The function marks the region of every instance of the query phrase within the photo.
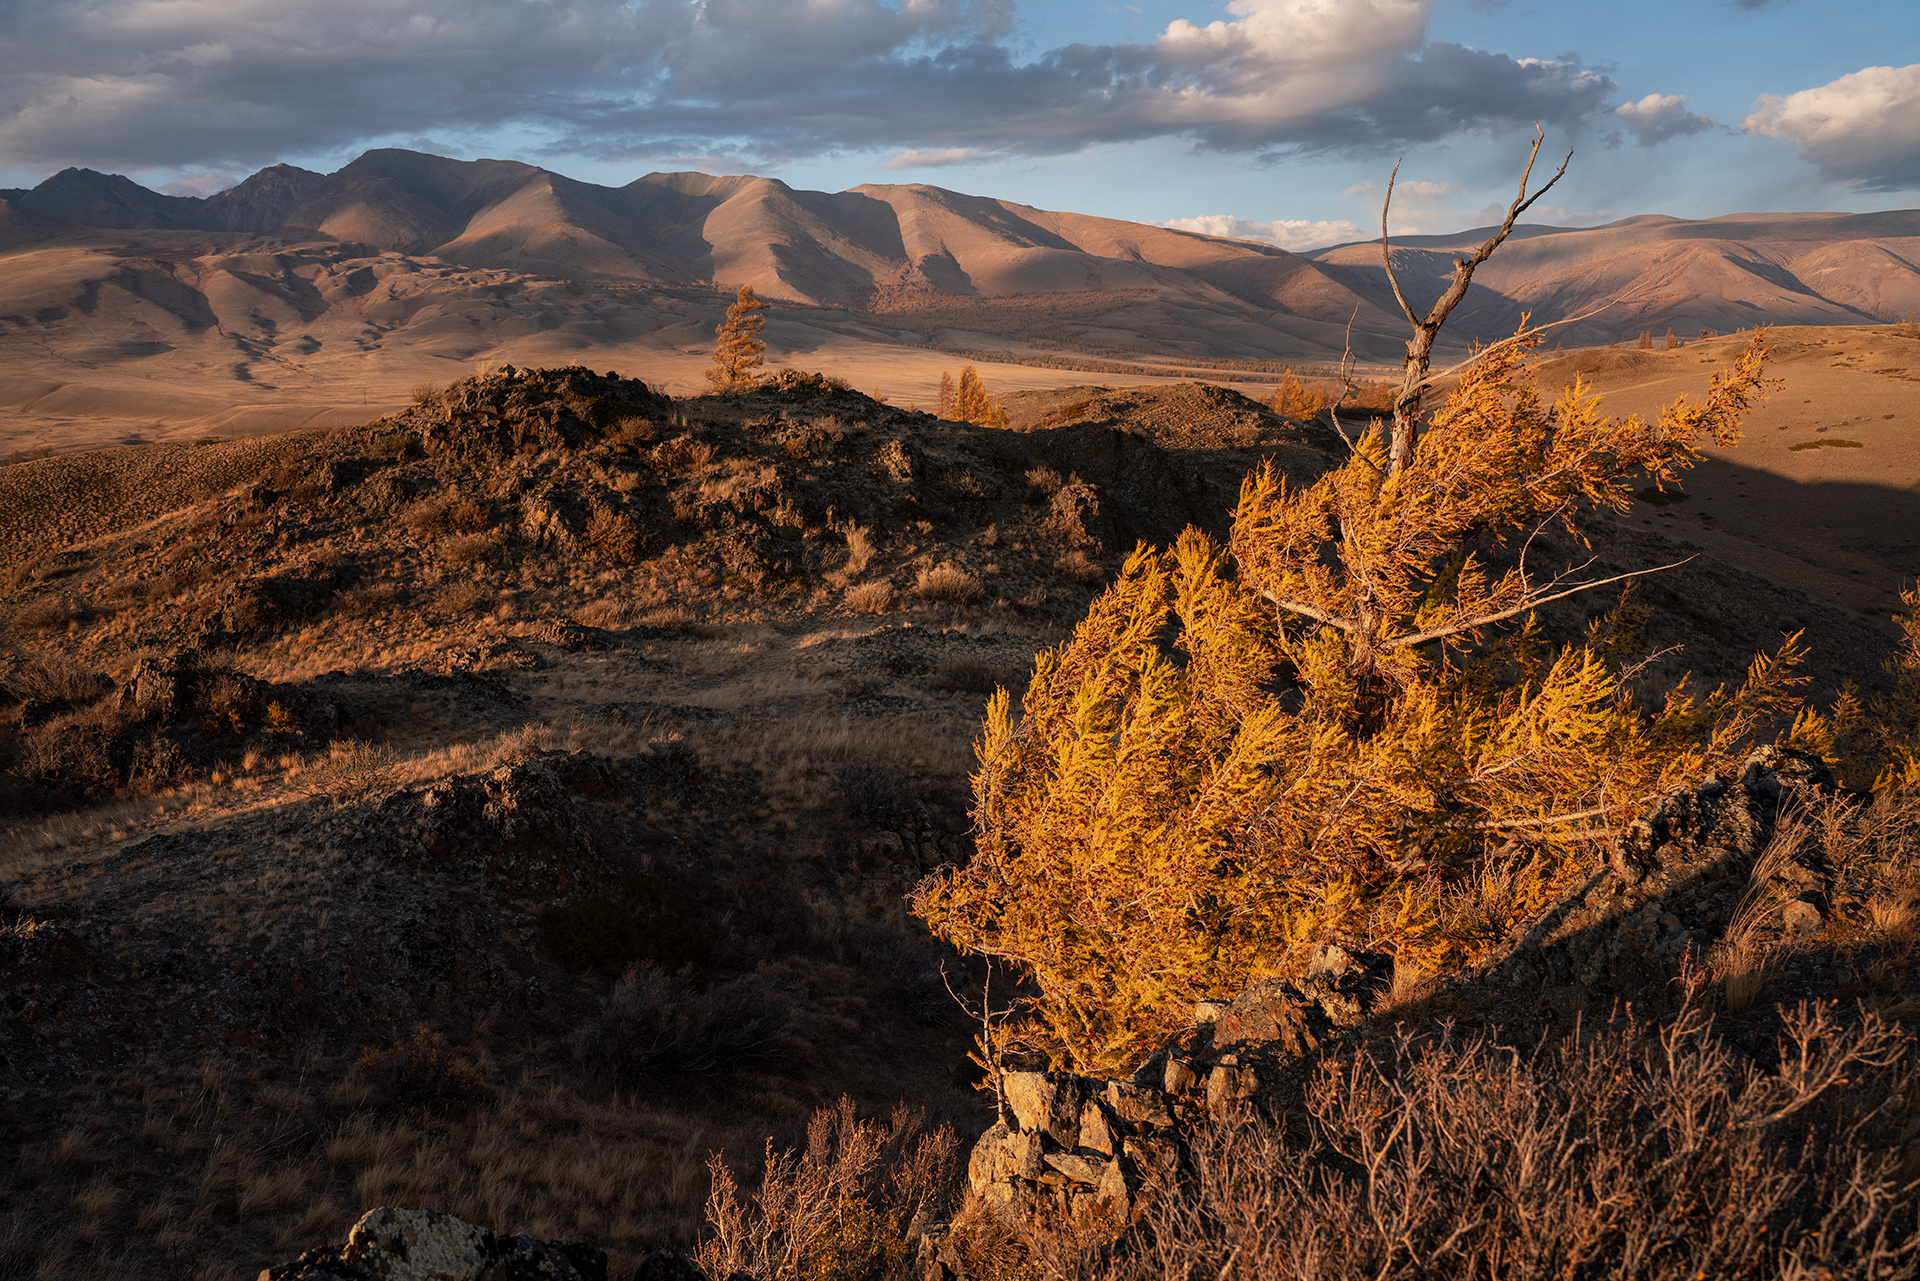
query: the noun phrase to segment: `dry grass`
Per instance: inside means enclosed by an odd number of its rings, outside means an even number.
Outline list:
[[[733,1174],[718,1153],[708,1163],[713,1185],[706,1207],[712,1232],[695,1254],[708,1277],[752,1276],[767,1281],[805,1281],[810,1278],[844,1278],[848,1281],[876,1281],[904,1274],[913,1247],[908,1234],[924,1213],[940,1209],[954,1193],[959,1175],[959,1146],[949,1127],[928,1131],[921,1115],[901,1108],[885,1121],[859,1121],[852,1100],[843,1098],[837,1107],[817,1110],[809,1122],[805,1150],[788,1154],[767,1145],[759,1188],[751,1203],[743,1203]]]
[[[842,571],[845,581],[851,581],[865,572],[872,560],[876,550],[869,530],[855,524],[850,526],[846,534],[848,549],[848,560]]]
[[[913,592],[927,603],[938,605],[963,606],[979,598],[982,590],[980,581],[972,574],[952,564],[944,564],[921,571],[916,580]]]
[[[1107,572],[1103,566],[1082,549],[1075,549],[1055,561],[1055,569],[1072,580],[1082,583],[1094,583],[1103,579]]]
[[[687,475],[698,471],[712,461],[715,451],[710,443],[695,440],[690,436],[682,436],[655,446],[648,454],[648,460],[655,471],[664,476]]]
[[[64,630],[85,616],[85,610],[70,600],[58,597],[47,597],[29,603],[16,612],[12,623],[16,630],[42,634]]]
[[[1911,1119],[1902,1086],[1915,1068],[1912,1035],[1870,1014],[1844,1026],[1827,1006],[1784,1012],[1785,1042],[1778,1067],[1751,1068],[1714,1034],[1709,1018],[1690,1008],[1664,1029],[1641,1024],[1524,1053],[1491,1036],[1445,1032],[1424,1041],[1405,1033],[1377,1060],[1369,1051],[1325,1062],[1307,1090],[1299,1125],[1288,1126],[1250,1117],[1209,1125],[1192,1142],[1192,1172],[1174,1188],[1153,1188],[1140,1223],[1113,1251],[1097,1238],[1068,1255],[1061,1235],[1040,1230],[1012,1243],[985,1234],[1001,1266],[976,1269],[978,1276],[1070,1276],[1106,1281],[1207,1277],[1351,1279],[1417,1275],[1522,1277],[1630,1275],[1655,1279],[1900,1276],[1920,1262],[1920,1227],[1898,1163],[1882,1157]]]
[[[885,612],[891,604],[893,597],[893,585],[883,580],[874,580],[848,589],[843,598],[846,607],[856,612],[877,614]]]
[[[465,618],[491,610],[499,601],[498,590],[478,582],[468,581],[448,585],[437,594],[434,603],[435,610],[448,618]]]

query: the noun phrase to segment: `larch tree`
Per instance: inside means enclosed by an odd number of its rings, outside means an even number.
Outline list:
[[[952,376],[948,370],[942,369],[940,378],[937,402],[937,416],[943,419],[947,418],[954,404],[955,386]]]
[[[1735,759],[1757,734],[1796,707],[1798,637],[1755,661],[1741,684],[1698,694],[1683,683],[1646,707],[1626,687],[1635,617],[1627,594],[1576,643],[1548,644],[1533,621],[1540,605],[1624,579],[1537,574],[1528,561],[1541,533],[1589,509],[1626,509],[1636,484],[1671,482],[1705,444],[1732,445],[1744,410],[1763,389],[1761,337],[1696,400],[1679,399],[1653,419],[1610,420],[1582,382],[1544,399],[1528,373],[1541,331],[1526,326],[1451,371],[1459,383],[1430,421],[1402,420],[1429,388],[1432,340],[1473,274],[1530,202],[1524,182],[1505,224],[1478,254],[1462,259],[1442,303],[1419,316],[1393,418],[1360,432],[1343,464],[1301,490],[1267,464],[1244,481],[1226,547],[1190,528],[1166,551],[1139,546],[1066,643],[1038,656],[1017,716],[1004,688],[990,699],[973,775],[975,856],[919,885],[914,909],[960,949],[1010,961],[1039,992],[1019,1035],[1086,1071],[1122,1067],[1183,1023],[1195,999],[1228,997],[1256,979],[1293,971],[1315,940],[1358,936],[1427,971],[1458,963],[1492,940],[1462,930],[1436,909],[1451,867],[1503,860],[1514,891],[1492,908],[1514,925],[1557,890],[1584,844],[1668,790]]]
[[[738,290],[735,302],[729,306],[725,319],[715,330],[718,340],[714,354],[714,363],[706,372],[706,378],[718,391],[743,390],[754,385],[758,377],[754,371],[764,364],[765,343],[760,336],[765,322],[761,312],[766,305],[756,298],[750,285],[742,284]]]
[[[1005,411],[990,399],[982,381],[972,365],[968,364],[963,369],[959,377],[950,411],[952,419],[988,427],[1004,428],[1009,423]]]

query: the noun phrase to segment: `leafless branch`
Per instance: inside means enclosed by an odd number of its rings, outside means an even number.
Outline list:
[[[1694,557],[1688,557],[1679,562],[1621,574],[1600,580],[1580,584],[1562,591],[1544,595],[1529,594],[1524,600],[1510,608],[1384,642],[1380,649],[1391,649],[1424,644],[1506,620],[1550,602],[1614,583],[1675,568],[1690,562]]]

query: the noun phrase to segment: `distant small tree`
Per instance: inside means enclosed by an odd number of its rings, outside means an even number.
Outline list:
[[[938,395],[937,416],[943,419],[947,418],[953,407],[955,392],[955,385],[951,373],[944,368],[941,372]]]
[[[1003,428],[1009,424],[1005,411],[988,397],[984,384],[972,365],[968,363],[961,372],[951,408],[951,419],[981,426]]]
[[[719,339],[714,354],[714,364],[706,372],[706,379],[719,391],[741,390],[753,386],[759,377],[753,371],[764,364],[765,343],[760,337],[765,319],[759,314],[766,305],[756,298],[751,286],[743,284],[738,289],[736,300],[728,309],[725,320],[715,330]]]
[[[1670,327],[1666,334],[1664,344],[1665,349],[1672,350],[1680,348],[1684,345],[1682,340],[1678,338],[1674,330]]]
[[[1307,419],[1315,417],[1326,408],[1326,397],[1319,392],[1309,390],[1302,385],[1291,369],[1287,369],[1268,403],[1275,413],[1290,419]]]
[[[1649,350],[1653,349],[1654,345],[1653,339],[1650,331],[1643,331],[1639,334],[1635,349],[1644,350]]]

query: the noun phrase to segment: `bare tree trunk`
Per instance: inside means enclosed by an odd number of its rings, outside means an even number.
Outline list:
[[[1529,197],[1526,186],[1545,135],[1536,126],[1536,137],[1519,182],[1519,191],[1498,231],[1480,246],[1472,256],[1455,260],[1453,282],[1422,320],[1405,298],[1393,267],[1387,229],[1388,212],[1399,165],[1393,171],[1383,204],[1381,245],[1386,272],[1396,298],[1414,331],[1408,341],[1402,383],[1394,401],[1388,472],[1390,478],[1411,463],[1415,451],[1418,426],[1429,376],[1433,343],[1449,314],[1465,296],[1475,269],[1488,258],[1509,235],[1517,217],[1558,181],[1571,158],[1571,150],[1551,180]]]

